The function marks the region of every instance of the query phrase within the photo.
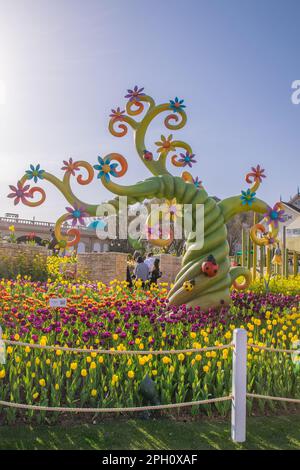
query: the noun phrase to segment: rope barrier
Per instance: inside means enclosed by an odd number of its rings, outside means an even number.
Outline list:
[[[253,344],[248,343],[248,348],[254,348],[262,350],[264,350],[277,353],[285,353],[294,354],[300,351],[296,349],[290,350],[292,349],[283,349],[270,347]]]
[[[280,401],[294,403],[300,404],[300,399],[294,399],[282,397],[267,396],[263,395],[255,394],[251,393],[247,393],[247,397],[263,399],[278,401]]]
[[[34,405],[22,404],[11,402],[4,401],[0,401],[0,406],[22,409],[41,411],[67,412],[100,413],[109,413],[132,412],[158,410],[179,408],[213,403],[218,402],[222,402],[231,400],[234,397],[230,396],[220,397],[204,400],[181,403],[175,404],[157,405],[141,407],[115,408],[83,408],[61,407],[53,407]]]
[[[59,350],[69,352],[76,352],[88,354],[94,353],[98,354],[119,355],[161,355],[185,353],[195,353],[207,351],[216,350],[228,349],[232,347],[232,343],[226,345],[218,346],[214,346],[201,348],[173,350],[150,350],[146,351],[142,350],[137,351],[133,350],[126,350],[122,351],[116,350],[96,349],[71,348],[59,346],[53,346],[36,344],[14,341],[5,339],[3,342],[10,345],[17,346],[28,347],[34,349],[43,349],[55,351]]]

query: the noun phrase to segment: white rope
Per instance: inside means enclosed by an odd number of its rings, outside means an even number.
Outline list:
[[[73,412],[78,413],[82,412],[87,413],[112,413],[131,412],[157,410],[180,408],[185,407],[194,406],[213,403],[218,402],[228,401],[232,399],[232,396],[227,396],[223,397],[219,397],[211,399],[196,401],[182,403],[161,405],[155,405],[140,407],[116,408],[83,408],[61,407],[53,407],[34,405],[22,404],[11,402],[4,401],[0,401],[0,406],[9,407],[19,409],[24,409],[40,411],[68,412]]]
[[[293,350],[289,349],[274,348],[272,347],[262,346],[248,343],[248,348],[255,348],[260,350],[264,350],[277,353],[285,353],[294,354],[298,352],[297,348]]]
[[[4,343],[14,346],[18,346],[27,347],[34,349],[42,349],[55,351],[59,350],[69,352],[75,352],[89,354],[94,353],[98,354],[119,355],[163,355],[185,353],[195,353],[214,350],[218,350],[227,349],[233,346],[231,343],[226,345],[218,346],[214,346],[201,348],[173,350],[141,350],[137,351],[133,350],[122,350],[93,349],[73,348],[59,346],[55,346],[35,344],[15,341],[4,339]]]
[[[247,396],[253,398],[265,399],[270,400],[287,402],[300,404],[300,399],[295,399],[282,397],[278,397],[262,395],[250,393],[247,393]]]

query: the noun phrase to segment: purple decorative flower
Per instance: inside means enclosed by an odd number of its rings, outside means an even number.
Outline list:
[[[183,163],[183,166],[187,166],[192,167],[192,164],[197,162],[196,161],[194,158],[196,156],[193,154],[189,154],[188,150],[186,153],[187,154],[180,153],[180,157],[182,157],[177,160],[182,163]]]
[[[280,206],[277,202],[274,207],[269,209],[267,213],[264,214],[266,221],[269,224],[273,223],[274,227],[277,228],[279,223],[280,222],[284,222],[285,220],[284,215],[285,211],[281,209],[280,210]]]
[[[145,96],[145,93],[143,93],[144,87],[140,88],[137,86],[135,86],[133,90],[129,89],[127,91],[127,95],[125,95],[125,98],[130,99],[128,100],[132,102],[136,101],[139,101],[141,96]]]
[[[125,114],[125,110],[121,110],[121,109],[119,106],[116,110],[112,109],[111,112],[110,117],[114,119],[115,120],[121,120],[123,119]]]
[[[89,215],[85,210],[84,208],[78,206],[76,202],[74,205],[74,208],[68,207],[66,207],[66,209],[70,215],[67,216],[66,220],[72,220],[72,225],[73,227],[77,225],[78,221],[81,225],[85,225],[84,218],[85,217],[87,217]]]
[[[17,187],[10,185],[9,187],[12,191],[12,193],[8,194],[7,198],[14,198],[14,205],[18,205],[21,200],[24,205],[26,203],[26,199],[28,198],[32,198],[32,196],[28,190],[30,189],[30,185],[28,185],[22,186],[21,182],[19,181],[18,180]]]

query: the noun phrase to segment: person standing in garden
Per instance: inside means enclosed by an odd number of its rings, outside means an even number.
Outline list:
[[[142,282],[143,287],[144,285],[144,283],[148,280],[149,276],[149,270],[148,266],[144,261],[141,255],[137,258],[137,262],[134,273],[136,278],[136,279],[140,279]]]
[[[145,258],[145,263],[146,263],[149,269],[150,274],[151,273],[153,269],[154,265],[155,258],[153,257],[153,253],[151,252],[149,252],[146,259]]]
[[[158,279],[162,276],[162,274],[160,270],[160,261],[157,257],[154,261],[153,269],[152,270],[150,274],[150,284],[157,284]]]

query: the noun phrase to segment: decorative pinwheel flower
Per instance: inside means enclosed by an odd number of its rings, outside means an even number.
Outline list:
[[[41,169],[40,168],[40,164],[38,164],[35,168],[34,165],[30,165],[30,170],[29,170],[26,171],[28,181],[29,180],[33,179],[36,184],[38,180],[39,179],[43,179],[45,171]]]
[[[196,163],[196,160],[194,159],[195,155],[193,154],[189,154],[188,150],[186,153],[187,154],[180,153],[180,157],[182,157],[178,159],[178,162],[180,162],[184,165],[181,166],[187,166],[192,167],[192,164]]]
[[[89,216],[88,212],[82,207],[79,207],[77,203],[75,203],[73,208],[69,207],[66,207],[66,209],[69,214],[66,218],[66,220],[72,220],[72,227],[76,226],[78,222],[82,225],[85,225],[84,218],[85,217]]]
[[[63,161],[64,166],[61,169],[66,172],[72,174],[70,175],[75,176],[75,172],[80,170],[80,167],[79,167],[77,162],[73,162],[73,158],[69,158],[69,161]]]
[[[98,160],[99,164],[98,165],[94,165],[94,169],[98,170],[99,172],[98,177],[96,178],[101,179],[104,175],[106,182],[110,182],[110,175],[113,176],[117,177],[118,176],[115,170],[118,165],[118,163],[111,163],[109,157],[104,160],[99,156],[98,155]]]
[[[247,189],[247,191],[243,191],[241,192],[242,194],[240,198],[242,202],[242,205],[247,205],[251,206],[252,204],[255,200],[256,193],[251,191],[250,189]]]
[[[125,110],[121,110],[121,109],[119,106],[116,110],[112,109],[111,112],[110,117],[114,119],[115,120],[121,120],[123,119],[125,114]]]
[[[253,177],[255,181],[259,181],[260,183],[262,182],[262,178],[266,178],[266,175],[264,174],[265,170],[259,165],[256,166],[251,168],[252,171],[246,175],[246,180],[249,184],[251,182],[249,178],[252,177]]]
[[[278,228],[279,221],[280,222],[284,222],[285,220],[284,216],[285,211],[279,208],[278,204],[274,204],[276,205],[274,207],[269,209],[267,213],[265,214],[264,215],[265,218],[267,223],[269,224],[273,223],[274,227],[277,228]]]
[[[197,189],[203,189],[202,181],[200,180],[198,176],[197,177],[192,179],[193,183]]]
[[[162,153],[162,152],[175,151],[176,149],[172,143],[172,135],[170,135],[166,138],[165,136],[161,135],[161,141],[154,142],[156,143],[154,144],[158,146],[157,152]]]
[[[32,198],[32,196],[28,190],[30,189],[30,185],[26,185],[23,187],[20,181],[17,183],[17,187],[10,185],[9,187],[12,191],[13,192],[8,195],[8,198],[14,198],[14,205],[18,205],[21,200],[24,205],[26,203],[26,199],[28,198]]]
[[[136,101],[139,101],[142,96],[145,96],[145,93],[143,93],[144,87],[140,88],[137,86],[136,86],[132,89],[134,90],[128,89],[127,91],[127,95],[125,95],[125,98],[130,99],[128,100],[132,102]]]
[[[175,112],[177,112],[181,110],[186,107],[183,103],[184,103],[184,100],[179,100],[178,96],[177,98],[176,96],[174,100],[170,100],[170,109]]]

